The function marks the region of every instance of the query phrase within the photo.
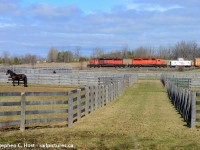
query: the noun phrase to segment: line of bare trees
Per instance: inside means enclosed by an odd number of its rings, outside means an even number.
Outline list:
[[[10,56],[8,52],[4,52],[2,55],[1,57],[0,55],[0,64],[8,64],[12,65],[23,64],[29,64],[34,65],[38,59],[39,60],[40,60],[39,56],[34,55],[30,54],[28,54],[24,56]]]
[[[133,50],[129,49],[130,48],[126,45],[122,50],[115,50],[108,53],[104,53],[104,50],[98,47],[93,50],[93,52],[92,57],[96,57],[113,58],[147,58],[151,57],[155,58],[172,59],[182,58],[192,60],[195,58],[200,58],[200,49],[199,45],[195,42],[194,41],[188,42],[183,41],[179,42],[173,46],[169,46],[151,47],[146,47],[142,46],[137,48]]]
[[[81,47],[75,47],[75,49],[73,49],[73,53],[71,50],[61,50],[61,51],[54,47],[53,47],[49,50],[47,58],[48,63],[49,62],[67,62],[65,63],[74,62],[80,62],[88,60],[88,58],[86,57],[81,56],[80,51],[81,53]]]
[[[158,58],[169,59],[167,60],[181,58],[192,60],[195,58],[200,58],[200,48],[197,42],[192,41],[188,42],[182,41],[177,43],[173,46],[169,46],[151,47],[146,47],[142,46],[135,49],[130,49],[127,44],[120,50],[115,50],[107,52],[101,48],[99,47],[94,48],[90,57],[101,58],[150,58],[148,57]],[[87,61],[89,58],[89,56],[85,57],[86,56],[81,56],[81,47],[76,46],[73,50],[58,50],[58,49],[54,47],[50,48],[49,52],[48,53],[47,58],[43,58],[43,59],[38,56],[30,54],[28,54],[24,56],[10,56],[8,52],[4,52],[0,58],[0,64],[9,64],[13,65],[22,64],[30,64],[34,65],[38,60],[46,60],[49,62],[75,62],[73,61],[80,62]]]

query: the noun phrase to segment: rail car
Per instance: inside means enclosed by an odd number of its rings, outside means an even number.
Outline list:
[[[90,60],[88,65],[87,66],[91,68],[92,67],[123,67],[127,66],[123,63],[123,59],[118,58],[116,59],[112,59],[108,58],[110,59],[101,58],[99,59],[95,58]]]
[[[167,62],[165,60],[157,58],[146,58],[148,59],[144,58],[136,58],[132,59],[132,64],[128,64],[128,67],[167,67]]]
[[[192,61],[188,60],[184,60],[183,58],[178,58],[178,60],[171,60],[170,63],[170,67],[191,67],[192,65]]]
[[[200,67],[200,58],[195,58],[194,61],[194,66],[196,67]]]

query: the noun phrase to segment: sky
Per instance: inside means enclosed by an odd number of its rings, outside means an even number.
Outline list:
[[[172,46],[178,42],[185,41],[193,41],[200,44],[200,0],[113,0],[0,0],[0,56],[7,52],[10,56],[32,54],[37,55],[42,57],[46,57],[50,48],[54,47],[60,50],[70,50],[72,51],[78,47],[81,47],[81,55],[86,56],[90,56],[95,48],[102,48],[105,52],[120,49],[126,46],[130,49],[134,49],[141,46],[147,47]]]

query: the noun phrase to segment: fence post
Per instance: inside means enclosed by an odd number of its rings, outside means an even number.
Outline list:
[[[85,115],[88,115],[89,113],[89,88],[87,87],[85,87],[86,94],[85,105]]]
[[[192,83],[191,85],[192,82],[192,79],[189,79],[189,89],[193,88],[192,87]]]
[[[101,81],[99,76],[98,81],[98,85],[101,85]]]
[[[91,112],[95,111],[94,110],[94,104],[95,98],[94,93],[95,87],[94,86],[90,86],[90,90],[91,104]]]
[[[109,102],[109,85],[106,85],[105,88],[106,92],[105,95],[106,93],[105,98],[105,100],[106,104],[105,102],[106,106]]]
[[[21,94],[21,114],[20,129],[22,131],[26,130],[25,129],[26,113],[25,115],[26,109],[26,97],[24,92],[22,93]]]
[[[111,100],[112,102],[114,99],[114,89],[113,82],[110,86],[110,88]]]
[[[191,115],[191,128],[195,128],[196,126],[196,92],[193,92],[192,95],[192,104],[191,102],[192,106],[191,112],[192,110]]]
[[[114,83],[114,99],[116,99],[117,95],[117,85],[115,81]]]
[[[59,83],[57,84],[61,85],[61,77],[62,76],[58,75],[58,81]]]
[[[120,94],[120,82],[118,80],[117,85],[117,96],[121,95]]]
[[[101,85],[100,100],[101,98],[100,103],[102,104],[100,104],[102,108],[104,105],[104,85]]]
[[[77,120],[80,120],[81,118],[81,89],[77,89]]]
[[[68,92],[68,127],[71,127],[73,124],[73,94],[70,90],[70,92]]]
[[[99,85],[95,86],[95,109],[98,109],[99,107],[99,86],[97,86]]]

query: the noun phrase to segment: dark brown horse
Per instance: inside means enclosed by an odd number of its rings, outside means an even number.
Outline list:
[[[27,82],[27,76],[23,74],[17,74],[10,70],[7,70],[6,75],[10,74],[10,77],[8,78],[11,78],[13,82],[12,81],[14,87],[15,85],[15,81],[18,81],[18,86],[21,80],[22,81],[24,82],[24,87],[28,87]]]

